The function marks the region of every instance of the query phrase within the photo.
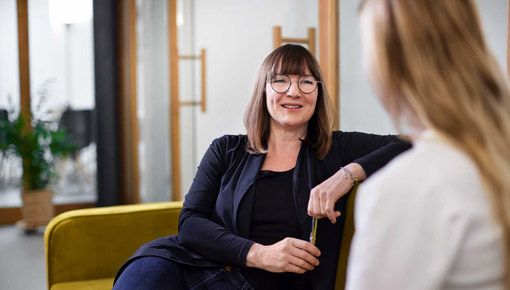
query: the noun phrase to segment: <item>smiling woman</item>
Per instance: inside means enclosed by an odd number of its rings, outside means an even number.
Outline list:
[[[190,190],[186,196],[180,217],[179,234],[158,239],[142,246],[120,269],[113,289],[190,289],[200,284],[203,290],[212,285],[226,289],[333,289],[335,281],[337,260],[344,221],[340,214],[345,208],[346,194],[358,180],[363,180],[410,146],[393,136],[382,136],[352,132],[332,132],[333,111],[318,63],[310,52],[302,46],[289,44],[276,49],[263,61],[245,118],[248,135],[226,135],[213,141],[202,160]],[[308,242],[313,217],[319,218],[316,244]]]

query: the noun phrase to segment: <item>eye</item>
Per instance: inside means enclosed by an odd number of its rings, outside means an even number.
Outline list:
[[[289,82],[289,78],[284,75],[277,75],[273,77],[272,82],[273,83],[282,83],[284,84]]]
[[[303,80],[302,79],[301,84],[308,85],[312,85],[315,83],[313,81],[309,80]]]
[[[287,80],[283,79],[275,79],[274,78],[273,83],[287,83]]]

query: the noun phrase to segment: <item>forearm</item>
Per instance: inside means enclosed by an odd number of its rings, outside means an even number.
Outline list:
[[[368,147],[365,152],[362,153],[361,156],[352,161],[350,164],[354,163],[360,165],[363,170],[363,174],[360,176],[366,176],[363,178],[366,178],[385,165],[395,157],[401,153],[409,149],[411,145],[399,139],[395,136],[378,136],[370,138],[374,139],[379,139],[379,143],[372,141],[372,145],[381,145],[377,148],[372,148]],[[383,141],[388,143],[384,144]]]
[[[206,218],[193,216],[188,218],[182,222],[181,228],[179,234],[179,240],[183,246],[193,251],[214,262],[221,264],[237,266],[244,266],[246,263],[246,255],[254,242],[236,235],[220,225]]]

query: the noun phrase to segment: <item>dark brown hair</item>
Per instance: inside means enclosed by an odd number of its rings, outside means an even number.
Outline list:
[[[270,133],[270,116],[266,104],[266,82],[272,78],[275,74],[284,74],[299,75],[304,74],[307,67],[313,76],[320,82],[318,86],[318,94],[315,111],[308,123],[307,137],[303,141],[311,145],[319,159],[323,159],[328,152],[331,146],[331,135],[334,114],[330,99],[325,86],[324,81],[319,65],[314,57],[307,49],[300,45],[287,44],[278,48],[266,57],[260,68],[254,90],[245,114],[245,124],[248,140],[246,148],[248,152],[255,154],[262,154],[267,152],[267,145]]]

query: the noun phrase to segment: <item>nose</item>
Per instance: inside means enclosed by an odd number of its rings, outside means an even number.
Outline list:
[[[301,95],[301,93],[298,86],[298,82],[297,80],[295,81],[292,80],[289,88],[287,92],[287,95],[291,97],[300,97]]]

